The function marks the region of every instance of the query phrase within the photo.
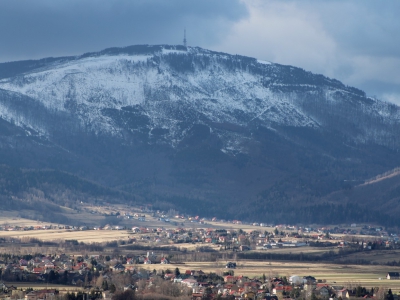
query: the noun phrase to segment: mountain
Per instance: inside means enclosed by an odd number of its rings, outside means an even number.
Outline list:
[[[71,215],[81,210],[80,203],[113,203],[117,199],[121,202],[131,203],[133,197],[117,191],[103,187],[91,182],[82,179],[74,175],[55,170],[22,170],[4,165],[0,165],[0,201],[2,210],[13,211],[18,212],[18,216],[37,220],[48,221],[58,223],[71,224]],[[88,220],[80,220],[78,224],[87,224]],[[78,225],[76,220],[74,224]]]
[[[326,197],[330,202],[335,203],[346,201],[351,201],[361,203],[363,203],[372,210],[376,210],[373,208],[378,205],[382,211],[397,211],[400,207],[400,169],[398,168],[386,172],[364,182],[347,189],[334,192]]]
[[[340,222],[382,222],[389,225],[398,224],[396,215],[400,210],[396,205],[391,209],[380,203],[372,204],[377,198],[366,201],[347,196],[331,197],[335,193],[346,193],[367,179],[399,166],[400,130],[400,107],[368,97],[362,91],[321,75],[316,75],[299,68],[193,47],[162,45],[155,46],[139,45],[122,48],[113,48],[78,56],[14,62],[0,64],[0,163],[23,169],[52,169],[67,172],[139,198],[161,209],[175,208],[181,211],[222,218],[294,223],[299,222],[335,223]]]

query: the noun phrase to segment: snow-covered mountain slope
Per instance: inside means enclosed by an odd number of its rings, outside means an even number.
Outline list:
[[[90,53],[82,56],[53,61],[40,67],[0,80],[0,89],[17,93],[38,101],[49,111],[68,112],[79,118],[81,125],[97,133],[122,136],[124,129],[133,130],[115,119],[113,112],[129,107],[140,108],[140,113],[146,120],[146,131],[151,135],[153,128],[163,132],[163,140],[169,144],[175,145],[181,141],[189,127],[196,123],[227,123],[243,126],[258,124],[268,127],[280,126],[317,127],[328,125],[323,109],[331,109],[334,117],[336,108],[348,105],[347,101],[355,101],[354,106],[370,117],[375,118],[384,118],[384,123],[399,124],[400,114],[397,107],[368,98],[359,90],[347,87],[337,81],[309,73],[297,68],[269,63],[246,57],[213,52],[199,48],[172,46],[134,46],[125,48],[112,48],[99,53]],[[0,113],[5,118],[20,119],[24,126],[35,128],[39,132],[46,132],[46,127],[36,128],[22,117],[14,118],[3,103]],[[380,132],[368,133],[362,132],[353,137],[363,141],[379,138]],[[225,142],[225,147],[231,142],[228,138]],[[182,128],[182,122],[189,123]]]
[[[169,109],[176,109],[175,105],[185,105],[212,122],[226,122],[242,124],[258,119],[267,122],[296,126],[318,126],[317,122],[309,118],[297,107],[291,104],[289,100],[275,97],[272,91],[261,84],[264,74],[254,74],[248,70],[248,63],[240,58],[234,58],[233,62],[246,69],[230,69],[223,62],[233,60],[229,55],[212,53],[196,48],[190,48],[182,50],[173,50],[162,48],[148,55],[138,54],[120,54],[83,57],[61,63],[56,62],[38,70],[34,70],[23,75],[0,80],[0,88],[25,95],[39,101],[48,109],[61,111],[66,110],[73,111],[80,116],[83,123],[92,125],[95,130],[104,131],[114,134],[120,132],[102,112],[104,108],[120,109],[125,106],[142,106],[150,120],[150,127],[167,128],[172,133],[176,132],[176,124],[183,120],[170,115]],[[268,65],[254,61],[251,67],[265,69]],[[183,72],[179,72],[179,66],[174,66],[174,60],[182,64]],[[242,120],[235,116],[235,112],[239,112],[246,117]],[[178,138],[173,133],[171,139]]]
[[[57,168],[127,192],[139,193],[143,198],[160,203],[172,203],[185,209],[211,213],[210,207],[219,203],[227,214],[245,217],[249,215],[261,216],[272,209],[270,205],[280,201],[288,213],[300,200],[311,205],[325,196],[344,187],[344,182],[359,182],[400,165],[397,151],[400,147],[400,110],[398,106],[367,97],[364,92],[333,79],[311,73],[295,67],[276,64],[242,56],[216,52],[198,48],[162,45],[158,46],[141,45],[122,48],[112,48],[79,56],[56,58],[0,64],[0,117],[7,122],[0,122],[0,163],[7,163],[12,160],[17,167],[40,168]],[[196,201],[196,208],[192,207],[190,200]],[[253,205],[242,206],[245,200]],[[353,211],[362,211],[355,205]],[[275,211],[272,216],[277,216],[281,212]]]

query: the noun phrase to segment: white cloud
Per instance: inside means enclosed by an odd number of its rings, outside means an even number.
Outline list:
[[[249,12],[249,17],[236,22],[228,35],[212,48],[216,50],[246,55],[278,63],[297,66],[313,72],[341,80],[343,83],[363,89],[370,95],[376,95],[380,98],[395,100],[395,96],[387,95],[398,95],[400,83],[400,55],[398,51],[399,43],[395,38],[394,30],[400,29],[400,23],[394,12],[399,5],[391,2],[385,6],[372,1],[350,2],[341,0],[323,1],[306,0],[302,1],[254,0],[243,0]]]
[[[250,17],[235,24],[230,34],[217,46],[218,50],[233,49],[238,53],[283,64],[287,64],[305,68],[317,73],[323,73],[328,76],[334,75],[336,51],[336,43],[328,33],[324,30],[323,25],[317,14],[306,10],[299,4],[291,2],[256,1],[254,2],[247,2]]]
[[[351,62],[353,69],[357,71],[353,73],[346,79],[355,84],[362,84],[362,82],[374,80],[383,81],[387,83],[394,84],[400,84],[400,57],[381,57],[367,56],[363,55],[357,56],[356,55],[351,57],[350,64]]]
[[[382,100],[400,105],[400,93],[383,93],[381,97],[381,101]]]

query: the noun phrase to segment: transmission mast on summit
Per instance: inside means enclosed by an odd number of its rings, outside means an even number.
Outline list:
[[[186,48],[187,44],[186,33],[186,29],[184,29],[184,35],[183,44]]]

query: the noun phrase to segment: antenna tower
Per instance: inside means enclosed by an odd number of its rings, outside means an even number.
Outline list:
[[[184,29],[184,35],[183,44],[186,48],[187,44],[186,33],[186,29]]]

